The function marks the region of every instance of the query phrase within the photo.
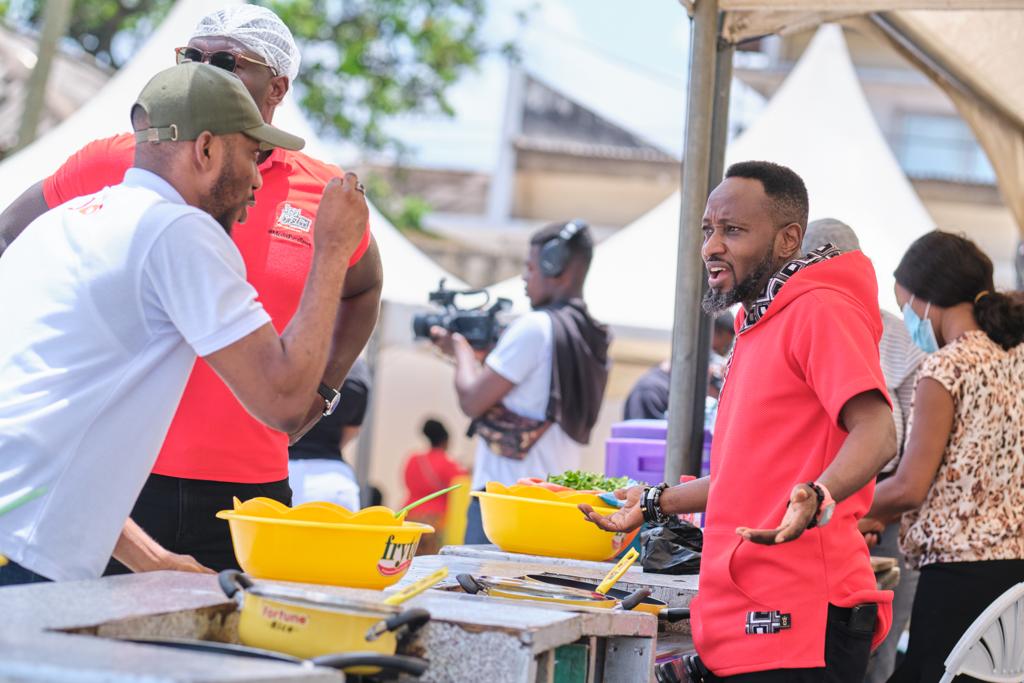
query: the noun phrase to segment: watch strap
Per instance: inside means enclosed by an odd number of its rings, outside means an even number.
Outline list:
[[[318,386],[317,392],[324,401],[324,408],[322,415],[326,417],[332,414],[336,408],[340,398],[340,391],[322,382]]]
[[[325,401],[329,402],[333,401],[335,396],[339,393],[336,389],[322,382],[318,385],[318,393]]]

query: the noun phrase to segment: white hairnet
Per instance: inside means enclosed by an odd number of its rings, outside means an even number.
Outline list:
[[[278,75],[287,75],[292,82],[298,74],[300,62],[300,53],[290,30],[275,13],[264,7],[246,4],[240,4],[215,11],[202,18],[194,31],[192,38],[215,36],[234,39],[254,53],[263,57],[266,63],[274,67]]]

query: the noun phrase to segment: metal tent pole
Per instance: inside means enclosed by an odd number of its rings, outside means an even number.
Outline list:
[[[687,117],[683,162],[680,222],[677,257],[676,289],[668,418],[669,423],[665,470],[665,482],[676,483],[682,473],[699,475],[703,440],[704,404],[710,336],[710,320],[701,313],[700,301],[707,283],[699,251],[702,243],[701,221],[711,182],[721,178],[728,121],[728,104],[733,52],[731,46],[720,45],[718,40],[720,20],[717,0],[698,0],[694,11],[689,73]]]
[[[731,88],[734,47],[720,40],[717,47],[712,128],[708,178],[708,194],[721,180],[725,171],[725,154],[728,137],[730,92]],[[693,396],[698,397],[693,403],[692,424],[688,446],[685,452],[684,473],[700,477],[702,464],[705,415],[705,404],[703,398],[706,394],[709,355],[713,323],[712,317],[701,315],[699,319],[697,369],[694,376]],[[697,267],[701,274],[701,299],[708,288],[702,260],[698,259]]]

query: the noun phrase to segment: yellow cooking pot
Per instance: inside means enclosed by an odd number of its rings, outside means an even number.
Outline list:
[[[218,577],[221,588],[228,597],[235,599],[239,606],[239,639],[243,645],[276,651],[304,659],[310,659],[334,653],[356,651],[394,655],[400,638],[416,631],[429,621],[430,615],[426,610],[418,608],[402,609],[397,606],[356,600],[285,586],[256,586],[246,574],[234,570],[224,570]],[[350,673],[377,673],[374,669],[354,670]]]

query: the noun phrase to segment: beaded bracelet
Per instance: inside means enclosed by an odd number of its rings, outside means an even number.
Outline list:
[[[649,487],[644,490],[640,501],[640,505],[643,516],[645,522],[652,525],[664,525],[669,521],[669,517],[661,510],[660,503],[660,499],[663,492],[668,486],[665,482],[655,487]]]

